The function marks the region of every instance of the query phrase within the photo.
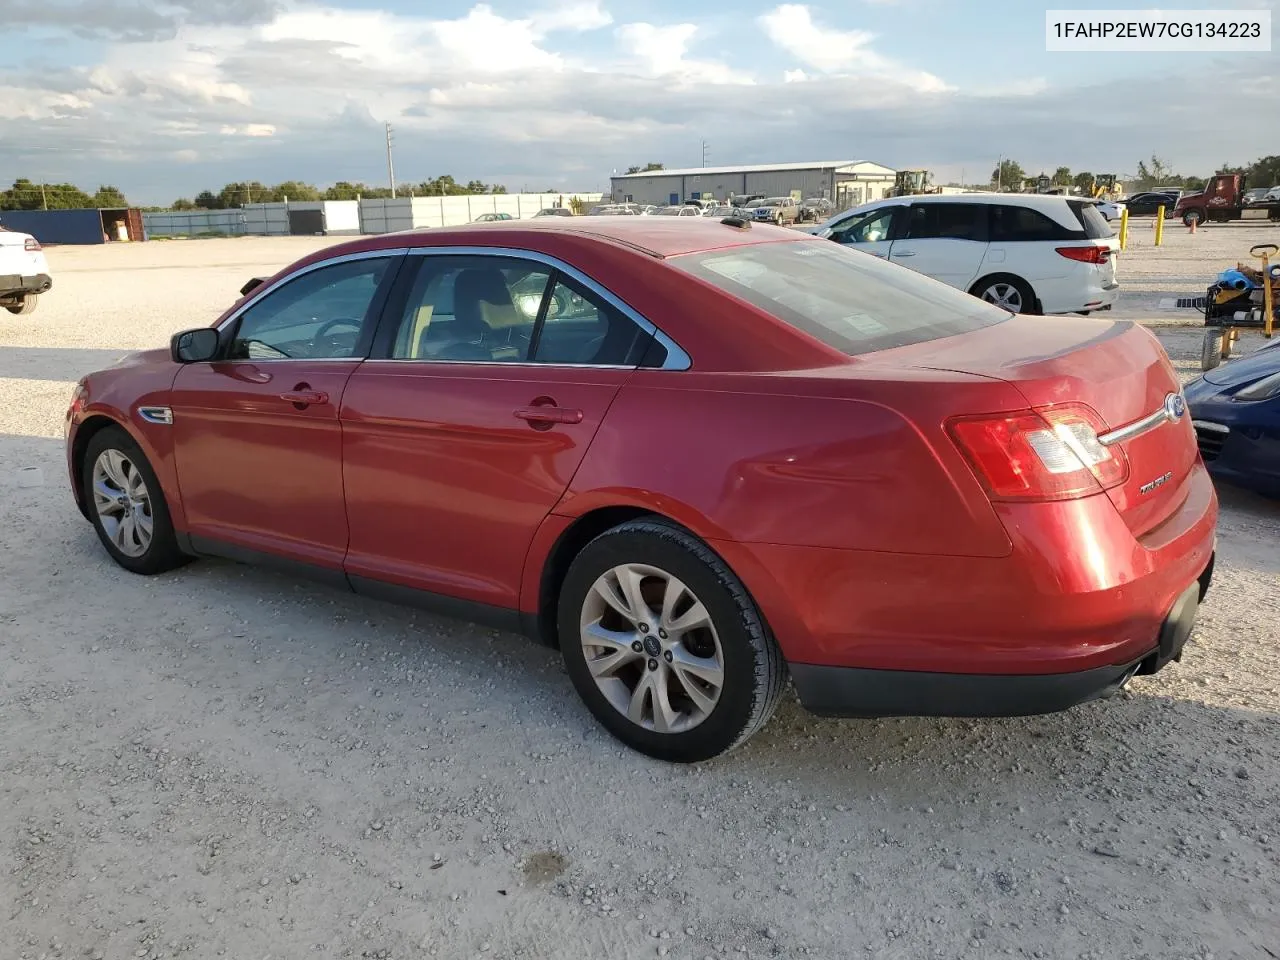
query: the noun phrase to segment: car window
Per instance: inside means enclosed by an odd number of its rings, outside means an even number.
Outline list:
[[[1101,239],[1113,236],[1115,231],[1095,203],[1082,201],[1069,201],[1069,206],[1076,218],[1083,228],[1083,236],[1089,239]],[[1068,235],[1066,239],[1081,239],[1081,233],[1073,232]]]
[[[1006,321],[1010,313],[944,284],[841,245],[816,239],[759,244],[672,257],[667,262],[761,309],[826,344],[851,355],[855,355],[960,334]]]
[[[416,275],[400,319],[392,352],[392,359],[486,362],[527,362],[535,324],[551,275],[551,268],[511,258],[493,257],[420,257]]]
[[[903,209],[899,206],[893,206],[855,215],[841,222],[832,228],[830,239],[842,244],[855,243],[866,243],[886,241],[890,239],[894,212]]]
[[[535,362],[539,363],[637,366],[652,338],[623,313],[548,266],[512,257],[422,257],[401,315],[391,353],[392,359],[471,362]]]
[[[533,360],[540,363],[638,366],[652,338],[629,318],[573,281],[558,274],[545,307],[545,318],[534,339]]]
[[[945,239],[986,241],[986,206],[977,204],[949,203],[930,203],[926,204],[913,204],[910,208],[906,235],[907,239]]]
[[[1057,241],[1079,239],[1079,231],[1070,231],[1039,211],[1025,207],[1009,205],[994,204],[990,206],[992,242],[1014,242]],[[1090,209],[1096,209],[1093,204],[1089,204]]]
[[[269,292],[241,315],[227,357],[234,360],[327,359],[355,357],[364,341],[371,305],[392,258],[379,257],[340,262],[307,272]]]

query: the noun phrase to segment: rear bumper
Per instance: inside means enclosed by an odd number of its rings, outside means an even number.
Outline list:
[[[824,716],[865,717],[922,716],[977,717],[1024,716],[1051,713],[1115,694],[1136,674],[1153,675],[1170,662],[1181,659],[1182,650],[1194,626],[1199,603],[1210,586],[1213,569],[1212,559],[1197,581],[1184,589],[1168,610],[1149,653],[1130,662],[1065,673],[1030,675],[998,675],[903,671],[792,664],[789,669],[801,703],[810,712]]]
[[[32,275],[0,275],[0,296],[6,295],[31,293],[40,294],[48,291],[52,286],[52,278],[47,274],[41,274]]]
[[[712,545],[742,579],[764,615],[789,664],[877,671],[1021,677],[1068,674],[1132,665],[1147,658],[1175,600],[1208,569],[1214,549],[1217,503],[1210,477],[1198,461],[1178,490],[1178,508],[1149,532],[1134,534],[1105,494],[1071,501],[1000,505],[999,515],[1015,546],[1006,557],[963,557],[712,541]]]
[[[1070,276],[1032,282],[1043,313],[1048,314],[1064,314],[1109,309],[1118,301],[1120,293],[1120,283],[1114,279],[1105,280],[1097,274],[1099,268],[1081,265],[1080,273],[1088,272],[1086,276]]]

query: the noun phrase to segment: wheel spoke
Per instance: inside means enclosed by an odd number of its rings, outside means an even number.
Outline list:
[[[687,674],[718,690],[723,686],[724,678],[723,666],[715,659],[696,656],[682,646],[678,645],[672,649],[672,668],[683,675]]]
[[[595,678],[608,678],[613,676],[619,668],[640,658],[631,646],[635,638],[633,634],[625,634],[605,629],[598,621],[583,628],[583,647],[595,647],[604,651],[594,656],[587,655],[587,666]]]
[[[146,499],[148,494],[145,480],[141,472],[131,465],[131,469],[129,476],[129,485],[128,492],[136,499]]]
[[[135,525],[138,532],[138,538],[141,544],[145,546],[149,543],[153,534],[154,526],[154,522],[152,517],[139,511],[134,518]]]
[[[698,674],[678,662],[672,664],[671,671],[685,693],[702,714],[709,714],[717,702],[718,685],[712,693],[708,693],[705,687],[697,682]]]
[[[133,546],[133,522],[131,513],[126,511],[121,517],[114,531],[113,539],[116,545],[122,552],[129,553]]]
[[[636,613],[630,610],[626,599],[620,591],[617,583],[606,574],[598,579],[593,586],[594,591],[614,610],[629,621],[636,621]]]
[[[672,706],[670,702],[668,684],[669,670],[665,669],[647,671],[647,675],[653,677],[652,686],[653,720],[655,730],[660,733],[667,733],[672,731],[679,719],[680,715]]]
[[[614,569],[621,590],[632,613],[632,619],[641,622],[647,622],[652,620],[652,612],[647,605],[642,594],[641,586],[644,575],[633,566],[627,566]]]
[[[674,634],[685,633],[698,628],[710,626],[710,614],[702,603],[694,599],[692,606],[677,618],[669,623],[667,629]]]
[[[652,697],[652,677],[654,672],[646,670],[637,683],[631,695],[627,716],[632,722],[640,726],[645,726],[645,717],[646,707]]]
[[[120,504],[118,499],[120,492],[113,489],[104,479],[96,478],[93,485],[93,490],[96,506],[100,515],[114,515],[123,511],[124,507]]]
[[[128,489],[128,481],[125,468],[126,460],[118,450],[106,450],[103,456],[103,464],[104,470],[108,477],[117,488],[123,492]]]

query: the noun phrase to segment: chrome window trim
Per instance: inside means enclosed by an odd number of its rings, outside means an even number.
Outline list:
[[[571,265],[555,257],[537,252],[515,248],[476,246],[442,246],[438,247],[412,247],[405,252],[410,256],[487,256],[531,261],[554,269],[568,276],[628,318],[662,345],[668,354],[662,366],[651,369],[680,371],[691,369],[692,361],[688,354],[663,331],[624,302],[602,285]],[[512,366],[516,364],[495,361],[398,360],[394,362],[448,363],[471,363],[496,366]],[[587,364],[548,364],[529,361],[521,364],[538,367],[553,366],[579,368],[596,366]],[[614,366],[603,366],[604,369],[643,369],[636,366],[624,365]]]
[[[272,285],[263,284],[249,299],[215,327],[220,333],[240,319],[242,315],[267,296],[299,278],[322,268],[348,262],[370,259],[399,257],[408,253],[408,248],[399,247],[367,251],[342,255],[314,262],[290,274],[280,282]],[[222,361],[229,363],[267,363],[297,361],[305,358],[257,358],[250,360],[241,359]],[[349,362],[365,359],[358,357],[306,359],[306,362],[330,362],[334,361]]]

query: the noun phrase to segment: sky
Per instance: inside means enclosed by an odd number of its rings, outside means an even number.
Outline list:
[[[1046,53],[1044,8],[1082,5],[1024,0],[735,0],[429,0],[0,0],[0,187],[17,177],[120,186],[135,204],[161,204],[236,180],[387,183],[384,123],[393,124],[396,179],[413,183],[443,174],[522,190],[607,191],[610,173],[650,161],[681,167],[710,165],[816,160],[870,160],[896,168],[929,168],[938,180],[986,181],[999,156],[1015,158],[1030,175],[1057,166],[1127,175],[1154,152],[1180,173],[1205,175],[1224,162],[1240,163],[1280,151],[1274,91],[1280,88],[1280,54]],[[1164,9],[1275,7],[1280,0],[1161,3]]]

